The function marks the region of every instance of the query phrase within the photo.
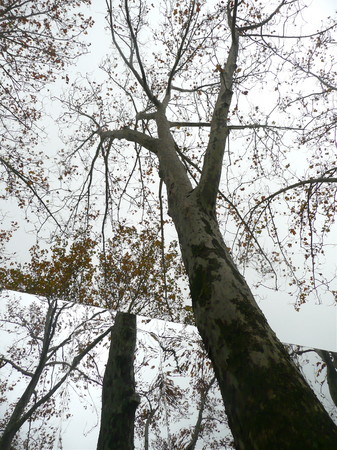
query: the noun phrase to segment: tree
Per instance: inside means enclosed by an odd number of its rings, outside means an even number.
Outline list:
[[[97,383],[97,375],[83,376],[90,364],[90,360],[94,357],[91,353],[110,332],[112,327],[107,327],[107,322],[101,319],[105,311],[97,311],[87,314],[80,314],[74,311],[74,304],[50,298],[42,306],[36,302],[32,302],[28,308],[24,308],[16,301],[8,304],[8,312],[1,317],[2,329],[7,328],[9,333],[16,337],[7,350],[6,355],[2,354],[0,358],[2,369],[10,368],[8,378],[4,377],[1,383],[2,403],[8,395],[23,378],[24,386],[16,403],[9,405],[0,425],[1,429],[0,444],[1,450],[7,450],[14,448],[12,444],[32,448],[40,448],[48,442],[51,446],[55,439],[55,429],[51,426],[45,430],[42,424],[58,412],[56,395],[67,382],[72,381],[76,384],[78,377],[83,378],[88,383]],[[29,423],[29,430],[27,438],[21,441],[17,433],[25,423]],[[19,343],[25,341],[26,345],[21,347]],[[38,423],[38,430],[34,428],[34,423]],[[72,353],[72,359],[69,358],[69,352]]]
[[[329,392],[330,396],[335,408],[337,407],[337,364],[336,360],[337,356],[335,352],[330,352],[326,350],[318,349],[304,349],[298,346],[291,346],[290,354],[293,358],[298,364],[298,366],[304,365],[303,363],[301,364],[298,360],[300,356],[305,354],[312,353],[316,353],[320,358],[319,362],[316,362],[317,372],[317,382],[322,385],[326,382]],[[323,380],[319,380],[320,375],[322,377],[323,374]]]
[[[115,319],[115,323],[111,333],[111,342],[108,360],[103,380],[101,419],[100,431],[97,448],[99,450],[109,450],[114,448],[125,449],[134,449],[134,426],[136,409],[140,402],[140,399],[135,390],[134,367],[136,340],[136,316],[133,314],[118,312]]]
[[[263,316],[245,279],[237,268],[221,233],[216,208],[219,198],[228,203],[227,221],[232,214],[243,229],[241,257],[254,258],[262,267],[264,274],[275,271],[272,264],[282,260],[292,275],[291,282],[299,291],[300,304],[324,277],[318,270],[318,257],[324,250],[324,238],[331,229],[335,202],[336,158],[328,148],[324,157],[322,147],[332,142],[331,132],[334,122],[330,96],[336,85],[334,70],[326,71],[316,63],[329,55],[335,21],[324,30],[303,35],[292,33],[302,9],[300,2],[291,0],[258,5],[251,1],[216,2],[210,6],[202,1],[166,2],[158,5],[125,0],[118,10],[107,0],[108,22],[115,53],[102,65],[115,88],[111,107],[108,102],[112,88],[107,88],[107,105],[98,87],[92,98],[79,86],[68,103],[72,115],[83,118],[79,132],[94,126],[88,138],[72,154],[76,157],[100,139],[94,158],[90,153],[80,157],[89,162],[86,192],[89,196],[95,164],[102,157],[108,203],[113,196],[109,175],[128,142],[133,144],[139,162],[143,153],[149,177],[155,171],[166,188],[168,211],[176,229],[189,282],[195,321],[212,362],[225,405],[237,449],[303,448],[336,448],[337,429],[290,359]],[[294,146],[311,150],[318,159],[301,173],[288,170],[292,161],[286,150]],[[308,283],[299,277],[291,257],[292,246],[302,246],[305,259],[311,261],[312,274]],[[259,90],[264,88],[264,80],[272,85],[270,97],[271,107],[260,102]],[[290,212],[293,221],[285,234],[277,224],[278,218]],[[233,179],[238,182],[229,196],[218,190],[223,175],[228,186]],[[273,250],[264,249],[258,239],[260,235],[270,236]],[[314,96],[304,81],[310,78],[322,88]],[[288,91],[285,70],[288,66],[294,72],[294,80]],[[229,143],[238,130],[242,133],[234,152]],[[242,209],[242,192],[247,192],[246,211]],[[286,43],[293,39],[301,57]],[[119,78],[118,56],[125,70]],[[161,13],[162,21],[155,20],[151,31],[151,19]],[[308,99],[321,105],[308,108]],[[147,45],[149,41],[157,43],[151,52]],[[298,107],[302,115],[290,117]],[[275,200],[285,200],[281,208]],[[290,243],[291,235],[300,238]]]
[[[168,444],[175,448],[185,448],[190,441],[214,449],[228,448],[229,434],[219,390],[214,382],[214,375],[196,330],[176,324],[156,321],[154,328],[151,320],[139,317],[138,343],[134,362],[137,375],[137,390],[140,394],[141,402],[136,415],[135,427],[137,448],[160,448]],[[73,418],[80,417],[95,429],[96,417],[91,416],[92,423],[87,421],[90,415],[82,416],[102,388],[103,358],[102,349],[107,356],[109,344],[106,338],[98,349],[90,344],[99,339],[104,330],[105,337],[111,329],[108,311],[61,302],[58,307],[64,307],[57,320],[53,320],[56,330],[48,352],[48,359],[32,397],[23,414],[23,418],[28,420],[12,441],[12,446],[16,448],[27,447],[34,449],[45,448],[47,441],[49,447],[66,445],[59,425],[62,418],[61,428],[68,429]],[[8,294],[9,315],[1,328],[12,329],[13,342],[8,352],[2,355],[3,366],[0,387],[2,410],[6,411],[0,425],[1,433],[7,426],[9,417],[25,391],[26,381],[39,362],[39,338],[44,329],[44,314],[47,308],[48,301],[36,299],[27,307],[15,299],[18,295]],[[125,353],[120,352],[123,342],[119,347],[121,358],[109,358],[106,372],[118,372],[119,362],[125,359]],[[116,390],[111,390],[108,376],[103,380],[107,397],[116,398]],[[80,409],[72,407],[73,391],[77,393],[82,405]],[[129,427],[123,426],[125,444],[128,436],[127,431],[133,429],[133,423],[129,421]],[[101,433],[106,443],[114,432],[110,427],[109,433]],[[80,354],[87,351],[87,344],[91,345],[91,351],[80,361]],[[110,340],[115,349],[109,354],[119,352],[115,340]],[[102,424],[115,417],[108,414]],[[128,383],[123,382],[123,392],[128,390]],[[31,337],[36,329],[35,340]],[[77,366],[71,367],[72,359]],[[12,400],[4,403],[7,396]],[[25,340],[25,330],[29,334]],[[69,376],[62,380],[65,373]],[[116,338],[120,342],[118,332]]]

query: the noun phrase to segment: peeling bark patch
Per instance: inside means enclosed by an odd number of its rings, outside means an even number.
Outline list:
[[[222,255],[213,248],[208,248],[204,243],[197,245],[191,245],[191,250],[193,257],[202,261],[198,265],[194,265],[192,273],[190,277],[190,284],[192,300],[193,304],[197,304],[202,308],[206,306],[213,295],[214,283],[221,281],[223,274],[223,260]]]
[[[256,305],[251,303],[248,298],[244,297],[239,297],[232,299],[233,303],[243,316],[249,317],[251,321],[255,324],[255,327],[257,327],[261,330],[264,335],[267,333],[268,325],[267,320],[259,308],[258,310]],[[233,290],[234,288],[237,286],[233,286]],[[258,329],[255,330],[258,331]]]
[[[322,448],[332,450],[331,446],[317,446],[310,435],[310,431],[305,424],[297,419],[302,416],[298,413],[305,404],[308,391],[304,392],[291,371],[282,361],[267,367],[255,366],[250,363],[251,348],[246,349],[248,336],[239,335],[232,327],[226,331],[237,337],[236,344],[235,357],[231,356],[226,361],[227,368],[222,375],[225,387],[225,395],[228,401],[227,408],[231,410],[231,415],[236,416],[237,410],[243,412],[241,419],[245,424],[245,442],[251,441],[251,447],[240,447],[246,449],[264,449],[279,448],[293,450]],[[312,409],[311,413],[319,420],[321,411]],[[292,441],[293,431],[295,435],[301,436],[301,441]],[[258,445],[256,436],[250,434],[250,430],[258,430]],[[244,412],[254,409],[254,414],[250,416]],[[292,410],[290,405],[297,404],[298,408]],[[240,429],[237,434],[241,436],[244,430]],[[290,437],[286,445],[287,437],[288,433]],[[276,421],[278,425],[274,426]],[[235,423],[234,427],[239,425]]]
[[[264,354],[264,348],[258,336],[251,331],[243,321],[239,321],[230,323],[225,323],[220,319],[215,321],[217,326],[220,342],[226,342],[229,352],[229,360],[232,367],[236,367],[238,371],[242,371],[242,361],[246,361],[246,364],[255,363],[251,357],[253,352]],[[259,358],[259,364],[261,359]]]
[[[191,249],[193,257],[197,258],[208,259],[212,251],[212,249],[207,248],[204,244],[201,244],[197,245],[191,245]]]

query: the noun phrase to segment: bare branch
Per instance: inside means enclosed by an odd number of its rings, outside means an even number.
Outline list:
[[[171,89],[180,92],[189,92],[191,93],[199,91],[203,89],[203,88],[219,86],[220,84],[220,82],[216,82],[214,83],[210,83],[202,85],[196,86],[198,87],[187,89],[189,88],[183,88],[173,85],[171,85]]]
[[[86,347],[81,353],[74,357],[72,362],[68,370],[64,376],[59,380],[47,394],[42,397],[23,415],[21,417],[17,422],[18,429],[22,426],[24,422],[28,420],[35,411],[44,403],[50,399],[66,380],[74,369],[76,369],[80,362],[101,340],[111,332],[113,326],[111,326],[103,333],[99,336]]]
[[[47,212],[50,217],[51,217],[58,227],[59,229],[63,229],[62,228],[60,224],[57,220],[54,215],[51,211],[48,206],[44,201],[34,185],[34,183],[30,181],[27,177],[16,169],[7,161],[2,157],[0,155],[0,161],[6,168],[20,179],[29,189],[38,200]]]
[[[298,0],[293,0],[289,2],[285,1],[287,0],[282,0],[282,1],[279,5],[267,18],[260,22],[256,24],[249,25],[236,28],[241,33],[246,31],[255,29],[260,28],[264,25],[268,23],[280,10],[285,4],[290,4]]]
[[[0,356],[0,361],[1,367],[8,363],[9,364],[19,372],[26,376],[31,377],[33,376],[33,372],[30,372],[22,368],[11,360],[8,359],[3,356]],[[5,364],[1,364],[4,362]]]
[[[197,188],[200,194],[202,202],[212,211],[215,207],[216,199],[222,168],[222,163],[225,147],[225,143],[229,133],[228,125],[227,121],[233,93],[232,88],[238,53],[239,36],[237,34],[235,39],[233,39],[226,63],[223,69],[220,69],[220,75],[221,85],[220,90],[212,116],[210,136],[206,151],[202,173],[199,184]]]
[[[196,423],[193,430],[191,442],[187,445],[186,450],[193,450],[197,447],[196,446],[201,430],[201,425],[206,404],[208,394],[211,388],[215,382],[216,380],[214,376],[203,388],[200,394],[200,398],[198,411],[198,415]]]
[[[323,33],[321,32],[326,32],[336,28],[337,24],[334,24],[329,27],[323,30],[324,31],[319,31],[311,34],[303,35],[287,35],[269,34],[263,33],[263,37],[273,38],[284,39],[301,39],[310,38],[321,35]],[[250,33],[245,35],[245,36],[254,37],[261,37],[261,33]]]
[[[273,129],[286,130],[299,131],[303,131],[303,128],[299,127],[295,127],[281,126],[265,124],[248,124],[244,125],[227,125],[228,130],[234,130],[257,129]],[[176,121],[174,122],[169,122],[170,127],[178,127],[176,128],[185,127],[211,127],[211,122],[184,122]]]
[[[157,153],[158,139],[149,136],[141,132],[126,127],[120,130],[112,130],[106,131],[98,130],[97,133],[101,138],[102,141],[108,138],[117,139],[121,140],[124,139],[130,142],[134,142],[146,148],[152,152],[156,154]]]
[[[256,204],[250,211],[250,215],[264,203],[269,203],[271,200],[279,195],[295,188],[307,185],[311,185],[319,183],[325,183],[330,184],[337,183],[337,178],[331,177],[318,177],[320,178],[315,178],[307,180],[302,180],[300,181],[280,189],[272,194],[268,196],[265,197]]]
[[[159,106],[160,104],[159,100],[154,96],[148,84],[142,60],[140,55],[137,37],[134,32],[133,29],[130,16],[128,2],[129,1],[125,0],[124,5],[126,15],[126,19],[131,38],[132,44],[136,52],[137,60],[140,68],[141,74],[137,71],[132,62],[132,58],[128,59],[123,51],[116,38],[116,34],[114,30],[114,22],[112,12],[114,7],[111,0],[106,0],[109,18],[109,23],[112,39],[114,44],[126,66],[129,68],[141,86],[149,99],[154,105]]]
[[[175,60],[172,68],[169,74],[167,86],[166,95],[170,96],[171,85],[172,81],[178,70],[178,66],[181,59],[185,51],[184,47],[189,33],[195,8],[195,0],[191,1],[191,6],[185,26],[184,25],[185,30],[178,49],[177,51]]]

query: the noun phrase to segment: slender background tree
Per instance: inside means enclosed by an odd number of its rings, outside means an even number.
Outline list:
[[[8,312],[1,317],[2,328],[11,334],[16,333],[18,338],[1,357],[1,366],[5,369],[12,367],[11,380],[4,381],[1,389],[4,394],[2,402],[6,400],[5,392],[14,388],[15,373],[27,380],[23,393],[15,403],[10,405],[0,426],[1,432],[0,449],[10,449],[13,442],[19,442],[19,432],[24,424],[45,420],[53,409],[54,415],[61,414],[55,404],[66,381],[103,384],[102,401],[102,421],[99,442],[100,448],[108,448],[111,443],[122,439],[128,449],[133,447],[134,416],[136,405],[133,400],[134,376],[126,377],[125,363],[133,370],[136,336],[136,314],[118,312],[114,322],[111,326],[111,310],[121,309],[127,311],[150,314],[179,321],[191,321],[191,315],[183,307],[181,290],[174,285],[173,280],[181,270],[174,244],[165,254],[165,268],[162,259],[162,245],[158,237],[158,230],[149,227],[138,234],[135,227],[119,225],[112,240],[107,241],[104,253],[98,249],[98,243],[81,232],[70,245],[66,240],[57,240],[49,252],[36,246],[31,249],[31,260],[27,263],[0,269],[2,287],[44,297],[48,306],[46,311],[35,303],[26,309],[20,309],[18,303],[8,306]],[[100,376],[99,358],[96,353],[97,347],[111,331],[111,347],[106,372],[103,381]],[[44,442],[35,436],[35,428],[31,427],[24,445],[36,448]],[[76,314],[78,304],[102,307],[96,311],[90,307],[85,315],[82,309]],[[20,343],[26,335],[34,356],[25,347],[20,351]],[[48,440],[52,443],[58,429],[50,427]],[[71,362],[67,362],[67,354],[72,352],[76,350]],[[173,304],[179,307],[172,317]],[[117,403],[124,398],[124,406]],[[122,426],[128,422],[128,430]],[[134,409],[128,407],[134,403]]]

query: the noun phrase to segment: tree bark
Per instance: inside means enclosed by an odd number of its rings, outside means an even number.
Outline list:
[[[196,189],[179,204],[175,200],[170,202],[170,212],[177,229],[183,257],[189,280],[196,323],[213,365],[224,401],[230,427],[233,433],[235,445],[238,450],[262,450],[279,449],[286,450],[333,449],[337,448],[337,429],[325,410],[303,378],[269,325],[254,299],[249,287],[235,266],[225,246],[215,217],[205,211],[198,201],[198,193]]]
[[[290,358],[284,347],[270,327],[255,300],[246,282],[233,262],[221,235],[215,212],[214,189],[207,188],[207,183],[218,183],[218,175],[213,179],[211,153],[224,153],[215,138],[207,163],[203,165],[208,175],[194,190],[176,151],[177,146],[169,130],[169,124],[164,111],[158,108],[156,119],[159,137],[140,143],[156,154],[159,161],[159,175],[166,185],[169,211],[177,231],[185,267],[188,276],[196,324],[213,365],[224,403],[237,450],[268,450],[272,449],[293,450],[335,450],[337,446],[337,428]],[[124,133],[110,131],[108,136],[131,140],[126,129]],[[226,102],[229,95],[223,95]]]
[[[130,450],[134,448],[134,426],[135,412],[140,400],[135,390],[134,367],[134,356],[136,341],[136,316],[128,313],[117,312],[115,320],[115,324],[111,333],[111,344],[103,381],[101,420],[101,424],[97,448],[97,450]]]

